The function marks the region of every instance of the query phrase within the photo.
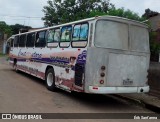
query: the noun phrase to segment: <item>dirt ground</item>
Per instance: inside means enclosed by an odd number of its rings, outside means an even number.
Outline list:
[[[10,67],[7,61],[6,62],[6,57],[2,57],[4,58],[0,58],[0,113],[145,113],[152,112],[134,103],[130,103],[130,102],[123,99],[120,99],[115,97],[111,95],[94,95],[78,93],[74,93],[74,94],[66,92],[67,91],[58,90],[55,92],[51,92],[47,90],[45,86],[44,81],[29,75],[21,72],[17,74],[14,70],[13,72],[11,65]]]

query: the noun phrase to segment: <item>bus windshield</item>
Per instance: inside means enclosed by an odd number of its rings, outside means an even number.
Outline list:
[[[149,50],[149,41],[148,30],[145,28],[133,25],[130,26],[130,35],[129,32],[129,27],[128,23],[123,23],[112,21],[102,20],[98,20],[96,24],[95,41],[95,46],[98,47],[114,49],[129,50],[129,37],[131,41],[131,50],[136,51],[148,52]]]

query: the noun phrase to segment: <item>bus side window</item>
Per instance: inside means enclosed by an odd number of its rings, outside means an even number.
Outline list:
[[[27,35],[26,47],[34,47],[35,37],[35,33],[31,33]]]
[[[37,32],[36,37],[35,47],[45,47],[46,45],[45,35],[46,31],[40,31],[42,32]]]
[[[19,47],[25,47],[26,37],[26,35],[22,35],[20,36]]]
[[[72,26],[65,26],[61,28],[61,36],[60,43],[60,47],[69,47],[70,45],[71,38],[72,32]]]
[[[89,27],[88,23],[84,23],[82,24],[78,24],[74,26],[72,37],[72,47],[86,47],[88,39],[88,35]]]
[[[58,46],[60,39],[60,29],[54,29],[56,30],[53,29],[51,30],[49,30],[46,35],[47,45],[47,46],[51,48],[52,47],[58,47]]]
[[[14,47],[18,47],[19,40],[19,36],[15,36],[14,41]]]
[[[55,29],[54,38],[54,42],[59,42],[60,40],[60,29]]]
[[[81,26],[80,37],[80,41],[87,41],[88,37],[88,29],[89,31],[88,27],[89,29],[88,24],[82,24]]]
[[[81,25],[75,25],[73,30],[73,34],[72,39],[73,41],[77,41],[81,38],[79,37],[80,35],[80,29]]]

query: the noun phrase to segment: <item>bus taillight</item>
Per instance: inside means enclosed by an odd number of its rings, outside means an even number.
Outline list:
[[[100,84],[104,84],[104,80],[100,80]]]
[[[105,66],[102,66],[101,69],[102,70],[104,71],[106,68]]]
[[[104,77],[105,75],[105,73],[101,73],[101,77]]]

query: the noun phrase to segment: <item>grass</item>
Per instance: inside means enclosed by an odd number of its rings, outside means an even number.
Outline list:
[[[1,53],[0,52],[0,57],[4,57],[6,55]]]
[[[9,56],[5,54],[0,53],[0,58],[3,57],[7,58],[6,59],[7,62],[9,60]]]

